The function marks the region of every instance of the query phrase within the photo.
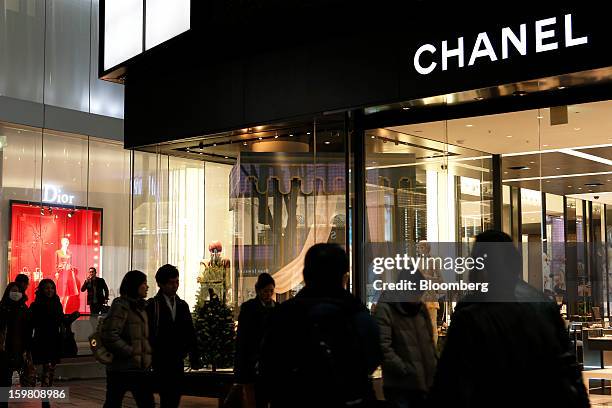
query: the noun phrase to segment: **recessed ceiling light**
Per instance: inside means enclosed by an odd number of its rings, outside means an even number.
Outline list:
[[[372,134],[371,139],[375,139],[375,135],[374,137]]]
[[[556,170],[560,170],[560,167],[556,167]]]
[[[517,96],[524,96],[528,94],[526,91],[516,91],[512,93],[514,94],[512,95]]]
[[[277,139],[278,137],[278,135],[275,135],[274,138]]]
[[[201,152],[198,154],[202,155],[205,153]]]
[[[568,188],[572,188],[571,184],[570,186],[569,184]]]
[[[408,110],[411,108],[409,107],[402,107],[403,110]]]
[[[295,136],[293,134],[289,134],[290,138],[291,137]]]
[[[582,129],[579,127],[574,128],[575,131],[579,131]]]
[[[581,186],[580,188],[579,186],[578,190],[582,190]]]
[[[216,146],[218,144],[214,143],[213,146]]]
[[[543,119],[543,116],[539,115],[538,117],[537,115],[537,119]]]
[[[225,160],[226,159],[230,158],[228,156],[224,156]]]
[[[550,183],[550,180],[546,180],[546,183]]]
[[[512,138],[514,136],[510,135],[505,136],[508,138]]]
[[[567,87],[563,86],[558,86],[558,89],[561,90],[565,89]]]
[[[530,161],[530,164],[535,164],[535,161]]]
[[[541,145],[544,147],[548,147],[550,145],[546,144]]]
[[[328,145],[332,142],[328,141],[323,142],[327,145]]]
[[[477,97],[473,98],[477,101],[480,101],[484,99],[485,98],[478,96],[480,97]]]
[[[507,170],[506,172],[505,170],[504,174],[508,174]]]
[[[513,166],[508,168],[511,170],[528,170],[531,168],[527,166]]]
[[[249,144],[245,141],[244,143],[243,141],[243,145],[245,145],[245,146]]]
[[[312,132],[307,132],[307,135],[310,135],[311,133]]]
[[[262,140],[262,137],[258,137],[258,140]]]
[[[589,192],[593,192],[593,190],[588,190]]]
[[[471,124],[467,124],[466,127],[473,127],[473,125]]]

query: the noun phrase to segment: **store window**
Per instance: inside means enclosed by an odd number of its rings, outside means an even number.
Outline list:
[[[58,295],[66,312],[78,311],[89,313],[85,294],[80,291],[90,267],[95,267],[101,277],[107,281],[112,297],[117,295],[120,281],[129,266],[129,232],[130,206],[129,181],[130,157],[120,143],[79,135],[47,131],[0,122],[2,161],[1,185],[2,195],[0,213],[2,217],[2,230],[0,234],[4,261],[0,265],[4,284],[21,272],[29,276],[31,283],[27,294],[30,302],[34,299],[34,292],[41,279],[55,280]]]
[[[178,265],[181,275],[179,293],[190,305],[194,306],[201,283],[234,307],[255,296],[254,284],[259,274],[268,272],[275,278],[277,299],[284,300],[292,297],[303,285],[302,269],[305,253],[314,243],[333,242],[346,246],[347,238],[345,142],[344,121],[326,118],[301,125],[258,127],[155,147],[146,152],[134,152],[133,192],[134,218],[133,241],[133,266],[147,272],[151,281],[157,268],[166,262]],[[227,266],[225,275],[213,279],[206,268],[215,250]]]

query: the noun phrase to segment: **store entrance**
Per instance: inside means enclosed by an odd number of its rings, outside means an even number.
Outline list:
[[[610,315],[610,286],[612,223],[612,122],[609,114],[612,110],[612,101],[602,101],[396,126],[369,130],[366,142],[367,197],[369,242],[427,241],[440,242],[468,241],[481,231],[493,227],[493,192],[497,183],[500,189],[500,226],[521,247],[523,258],[523,279],[557,300],[565,314],[573,319],[601,319]]]

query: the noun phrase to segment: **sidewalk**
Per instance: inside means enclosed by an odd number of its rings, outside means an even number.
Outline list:
[[[92,380],[64,381],[54,384],[58,387],[69,387],[70,403],[52,403],[50,407],[68,407],[91,408],[99,408],[103,406],[104,401],[106,384],[104,379],[96,379]],[[186,396],[181,399],[180,408],[193,408],[197,407],[206,408],[218,408],[218,400],[212,398],[192,397]],[[27,403],[19,403],[9,404],[9,407],[30,408],[40,408],[40,403],[29,402]],[[129,408],[136,408],[136,405],[130,393],[127,393],[122,407]],[[156,394],[156,400],[158,406],[159,404],[159,399]]]

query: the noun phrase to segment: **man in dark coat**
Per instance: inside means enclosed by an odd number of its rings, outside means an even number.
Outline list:
[[[153,368],[160,397],[160,404],[162,408],[179,406],[182,392],[182,381],[184,374],[184,359],[188,354],[190,358],[190,364],[193,369],[200,369],[201,365],[197,349],[196,335],[188,303],[178,297],[177,292],[179,284],[179,273],[177,268],[168,264],[159,268],[155,277],[160,289],[154,298],[149,299],[147,306],[147,311],[150,328],[150,342],[153,349]]]
[[[259,360],[261,343],[264,335],[268,320],[277,303],[273,300],[275,282],[271,275],[267,273],[261,273],[255,285],[256,297],[245,302],[241,305],[238,323],[234,369],[235,382],[239,384],[254,384],[256,407],[266,407],[268,399],[265,391],[260,384],[257,365]]]
[[[369,407],[374,397],[370,376],[382,360],[382,354],[380,350],[378,326],[363,304],[344,288],[349,268],[348,258],[343,248],[334,244],[316,244],[308,250],[304,262],[304,275],[305,287],[292,299],[280,304],[270,316],[269,327],[264,337],[260,360],[260,374],[264,385],[269,393],[272,408],[297,408],[308,407],[331,408],[350,406],[356,408]]]
[[[580,408],[589,406],[588,397],[573,355],[569,348],[569,340],[557,305],[537,290],[520,280],[521,258],[510,237],[499,231],[487,231],[477,236],[472,258],[484,257],[485,268],[471,276],[474,281],[488,283],[488,292],[469,295],[455,309],[443,351],[439,361],[431,394],[430,407],[515,407],[522,406],[573,407]]]
[[[87,291],[87,305],[90,305],[90,314],[99,314],[104,304],[108,303],[109,295],[109,291],[106,283],[104,279],[97,276],[96,268],[90,266],[87,280],[83,284],[81,287],[81,292]]]

